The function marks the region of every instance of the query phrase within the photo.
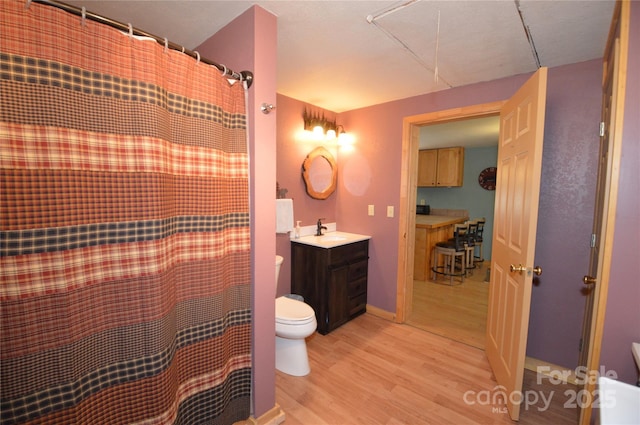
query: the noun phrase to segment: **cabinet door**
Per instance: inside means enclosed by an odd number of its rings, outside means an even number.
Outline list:
[[[422,187],[431,187],[436,186],[437,167],[438,157],[438,150],[420,150],[418,160],[418,173],[417,186]]]
[[[448,148],[438,149],[437,182],[437,186],[462,186],[463,182],[464,154],[464,149],[460,147],[453,148]]]
[[[327,331],[330,331],[347,322],[350,318],[349,305],[348,265],[335,268],[331,268],[329,272],[327,316]]]

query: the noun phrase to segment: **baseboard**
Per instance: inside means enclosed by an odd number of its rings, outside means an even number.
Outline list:
[[[276,405],[270,410],[262,415],[258,418],[251,417],[244,421],[237,422],[232,425],[279,425],[285,421],[285,413],[276,402]]]
[[[525,357],[525,369],[556,379],[560,379],[565,383],[573,384],[575,385],[577,381],[575,370],[571,370],[565,367],[559,366],[554,364],[530,357]]]
[[[390,321],[395,322],[396,316],[395,312],[390,312],[368,304],[366,306],[366,312],[374,316]]]

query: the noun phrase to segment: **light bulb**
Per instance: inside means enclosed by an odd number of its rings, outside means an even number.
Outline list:
[[[342,146],[348,145],[352,145],[353,144],[355,140],[353,135],[348,133],[342,132],[338,137],[338,144]]]

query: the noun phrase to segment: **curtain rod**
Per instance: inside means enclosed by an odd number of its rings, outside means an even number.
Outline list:
[[[89,19],[115,28],[127,32],[131,31],[135,35],[152,38],[160,44],[167,47],[181,52],[210,65],[214,66],[225,75],[240,81],[246,81],[248,87],[251,87],[253,80],[253,73],[250,71],[235,72],[225,66],[205,58],[200,57],[199,53],[185,48],[185,47],[144,31],[136,28],[129,25],[82,9],[75,6],[54,0],[26,0],[26,9],[32,1],[38,3],[49,5],[63,10],[81,17]]]

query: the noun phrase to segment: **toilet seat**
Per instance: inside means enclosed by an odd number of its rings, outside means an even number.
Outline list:
[[[299,326],[306,325],[315,321],[315,312],[309,305],[304,302],[285,297],[276,298],[275,314],[277,323],[288,325],[294,325]]]

